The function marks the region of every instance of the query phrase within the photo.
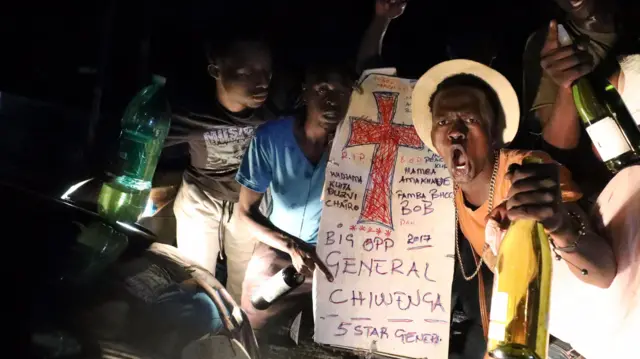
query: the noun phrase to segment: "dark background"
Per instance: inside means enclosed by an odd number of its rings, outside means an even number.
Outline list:
[[[360,38],[373,13],[373,0],[334,0],[312,1],[278,0],[199,0],[166,2],[109,0],[44,2],[29,0],[2,6],[2,61],[0,89],[39,94],[82,104],[82,92],[90,98],[90,91],[82,91],[82,83],[78,83],[78,67],[97,68],[107,52],[111,83],[138,81],[136,74],[141,70],[139,41],[148,34],[151,39],[148,58],[152,72],[175,71],[189,63],[187,57],[194,57],[195,33],[212,37],[221,36],[247,24],[261,23],[272,41],[279,64],[292,62],[298,66],[315,53],[328,52],[350,59],[354,58]],[[447,58],[447,43],[461,53],[495,46],[498,55],[495,65],[517,80],[522,50],[528,34],[551,18],[555,6],[551,0],[522,1],[500,0],[411,0],[403,16],[392,23],[385,42],[385,61],[396,65],[404,76],[417,77],[432,65]],[[104,50],[105,31],[110,42]]]
[[[54,192],[101,166],[106,146],[117,136],[119,120],[125,106],[138,89],[147,84],[151,73],[163,74],[170,81],[179,78],[207,81],[201,41],[203,37],[216,39],[247,25],[261,25],[272,42],[278,73],[297,73],[311,57],[331,55],[354,61],[360,39],[373,14],[374,0],[261,0],[199,0],[162,2],[142,0],[25,1],[0,4],[0,164],[0,175]],[[507,0],[411,0],[404,15],[393,22],[387,34],[383,53],[385,62],[398,68],[400,76],[416,78],[436,63],[448,59],[450,55],[482,59],[496,56],[492,66],[505,74],[520,91],[522,51],[528,35],[558,13],[552,0],[519,1]]]

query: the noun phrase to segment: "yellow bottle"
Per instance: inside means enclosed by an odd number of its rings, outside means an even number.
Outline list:
[[[548,237],[542,225],[532,220],[517,220],[512,223],[500,245],[498,252],[491,305],[488,338],[488,351],[491,358],[504,359],[546,359],[548,348],[548,318],[550,306],[550,298],[552,267],[552,256]],[[541,163],[538,158],[527,158],[524,163]]]

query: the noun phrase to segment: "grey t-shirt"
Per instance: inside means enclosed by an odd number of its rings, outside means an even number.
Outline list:
[[[187,144],[190,157],[189,163],[183,175],[185,181],[196,185],[217,199],[234,202],[238,201],[240,186],[235,180],[235,176],[247,148],[254,135],[255,129],[261,124],[275,117],[266,105],[261,108],[241,114],[230,112],[219,104],[213,91],[197,96],[184,92],[178,93],[169,89],[169,99],[172,109],[172,120],[170,133],[165,142],[165,148],[181,144]]]

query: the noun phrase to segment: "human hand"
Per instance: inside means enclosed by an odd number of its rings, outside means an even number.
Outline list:
[[[377,17],[384,18],[388,20],[392,20],[402,15],[405,9],[407,4],[407,0],[375,0],[375,13]]]
[[[568,215],[563,203],[560,189],[559,172],[559,166],[554,163],[530,163],[526,164],[511,164],[506,178],[511,181],[512,185],[507,195],[506,210],[507,217],[511,221],[518,219],[532,219],[542,224],[551,234],[564,226]]]
[[[292,241],[288,251],[295,269],[301,274],[306,277],[312,276],[316,265],[320,271],[322,271],[329,282],[333,282],[333,276],[327,266],[319,258],[314,247],[304,242],[297,239],[292,239]]]
[[[541,66],[545,74],[555,82],[560,88],[570,88],[574,81],[578,79],[592,71],[594,66],[594,58],[586,51],[587,47],[583,42],[566,46],[561,46],[558,36],[558,24],[554,19],[550,24],[546,40],[541,53]]]
[[[505,230],[509,227],[511,222],[508,216],[507,205],[507,201],[504,201],[499,205],[492,210],[485,218],[485,222],[492,220],[496,222],[501,230]]]

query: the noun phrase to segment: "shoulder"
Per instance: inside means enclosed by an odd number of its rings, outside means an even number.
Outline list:
[[[273,119],[266,122],[258,127],[257,133],[264,134],[268,134],[272,133],[277,132],[285,128],[290,128],[295,120],[295,116],[278,116]]]
[[[256,140],[259,143],[266,143],[270,142],[275,143],[280,143],[284,144],[285,140],[291,137],[292,130],[295,117],[293,116],[282,116],[266,122],[258,127],[255,134]]]

